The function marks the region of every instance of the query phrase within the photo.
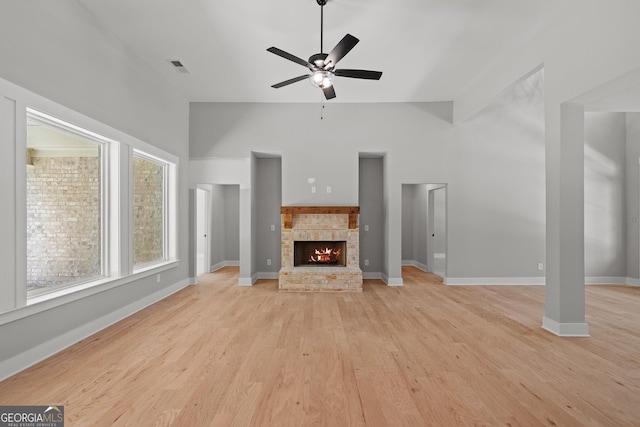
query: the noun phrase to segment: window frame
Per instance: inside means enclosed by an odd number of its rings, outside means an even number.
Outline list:
[[[117,144],[117,142],[93,132],[28,106],[26,107],[26,116],[27,120],[33,120],[45,125],[67,132],[91,141],[98,144],[100,171],[100,184],[99,188],[100,194],[100,272],[98,276],[73,281],[62,285],[47,289],[38,289],[27,292],[27,300],[41,296],[61,290],[94,282],[98,282],[109,277],[110,272],[108,252],[110,241],[108,237],[109,224],[108,207],[108,197],[110,186],[108,164],[108,154],[110,145]]]
[[[11,302],[0,311],[0,325],[8,323],[118,287],[142,281],[146,278],[177,267],[180,263],[178,256],[178,184],[179,158],[165,151],[101,122],[0,78],[0,95],[7,101],[3,105],[11,109],[10,119],[15,127],[4,134],[12,145],[15,168],[11,174],[13,178],[15,209],[12,215],[15,233],[15,246],[12,257],[15,267],[11,289],[2,290],[1,294]],[[26,245],[27,239],[26,233],[27,113],[28,108],[73,125],[113,142],[104,147],[103,159],[105,163],[103,184],[110,183],[103,189],[106,202],[101,207],[105,216],[102,225],[105,237],[102,262],[104,278],[57,289],[38,296],[28,296],[26,283],[27,251]],[[133,270],[131,233],[132,213],[131,209],[132,183],[131,179],[133,148],[163,160],[169,164],[167,176],[167,194],[168,250],[166,260],[144,268]],[[154,284],[160,280],[152,280]]]
[[[131,229],[133,230],[133,207],[134,173],[134,159],[137,158],[154,163],[162,167],[163,173],[162,185],[163,187],[163,215],[162,222],[163,226],[162,251],[163,255],[161,260],[153,261],[136,265],[134,258],[135,251],[134,242],[134,232],[131,233],[131,261],[133,272],[145,271],[154,266],[165,262],[175,256],[175,247],[171,244],[174,240],[172,236],[169,218],[175,216],[170,214],[171,206],[170,200],[176,196],[171,193],[171,182],[175,174],[175,165],[165,159],[149,153],[140,149],[133,148],[132,152],[131,161],[132,168],[131,179],[131,201],[132,225]]]

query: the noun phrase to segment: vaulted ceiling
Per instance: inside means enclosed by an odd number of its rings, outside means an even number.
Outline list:
[[[79,0],[102,26],[119,39],[160,75],[192,101],[211,102],[319,102],[322,93],[305,80],[279,89],[270,88],[272,84],[306,73],[306,68],[265,51],[268,47],[275,46],[304,59],[320,51],[320,7],[315,0]],[[329,0],[324,9],[324,49],[327,53],[347,32],[355,36],[361,41],[340,63],[338,68],[355,68],[384,71],[381,81],[358,80],[337,77],[335,83],[337,98],[329,102],[421,102],[454,100],[471,85],[482,84],[481,77],[495,62],[518,49],[551,21],[565,2],[561,0]],[[191,73],[178,73],[167,60],[180,60]]]

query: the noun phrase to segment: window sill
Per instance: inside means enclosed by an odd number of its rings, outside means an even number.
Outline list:
[[[77,300],[109,290],[176,267],[179,265],[179,260],[174,260],[160,263],[138,270],[130,275],[116,278],[112,277],[100,279],[92,282],[66,288],[33,297],[27,300],[26,306],[11,309],[0,314],[0,325],[4,324],[42,312]]]

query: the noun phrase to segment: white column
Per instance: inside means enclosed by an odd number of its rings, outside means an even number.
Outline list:
[[[584,230],[584,107],[579,104],[565,103],[559,107],[546,112],[547,118],[546,158],[547,200],[547,232],[546,249],[547,267],[545,312],[542,327],[559,336],[588,336],[589,332],[585,317]]]

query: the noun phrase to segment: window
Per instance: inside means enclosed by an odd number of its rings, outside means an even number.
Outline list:
[[[27,109],[27,137],[26,218],[27,274],[27,291],[29,296],[38,295],[54,290],[103,277],[105,272],[104,253],[104,169],[104,154],[107,141],[90,132],[34,110]]]
[[[166,186],[168,164],[147,154],[135,150],[133,160],[133,257],[134,267],[138,267],[167,259],[167,217],[166,213],[167,197],[167,184]]]
[[[15,178],[16,185],[15,202],[15,280],[11,280],[16,289],[4,293],[1,308],[11,310],[31,306],[30,313],[63,304],[173,268],[178,265],[178,157],[79,113],[31,94],[30,106],[26,108],[24,100],[9,105],[14,108]]]

